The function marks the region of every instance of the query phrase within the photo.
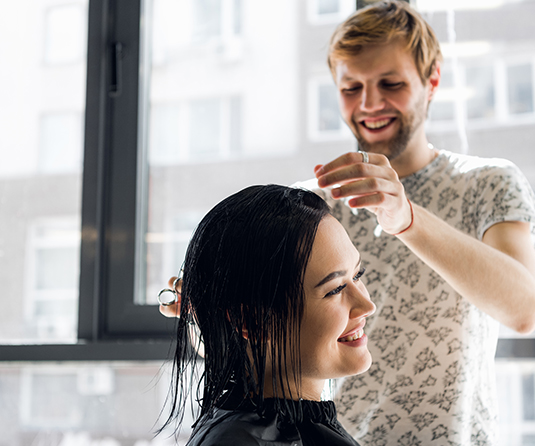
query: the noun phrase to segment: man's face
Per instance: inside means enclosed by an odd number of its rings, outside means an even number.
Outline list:
[[[427,112],[428,103],[438,83],[438,71],[423,85],[412,56],[398,40],[385,45],[375,45],[364,48],[359,54],[346,61],[338,61],[335,67],[335,81],[338,88],[341,112],[344,119],[355,135],[362,150],[382,154],[393,160],[412,144],[424,135],[424,124]]]

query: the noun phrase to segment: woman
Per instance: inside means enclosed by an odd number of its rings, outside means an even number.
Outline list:
[[[329,213],[329,208],[323,200],[309,191],[274,185],[249,187],[220,202],[201,221],[189,245],[184,265],[176,355],[173,409],[166,425],[176,418],[180,422],[184,409],[191,372],[198,364],[189,336],[193,324],[199,328],[205,355],[200,415],[188,444],[192,446],[228,445],[237,446],[260,445],[353,445],[357,444],[338,423],[333,401],[320,401],[325,380],[364,372],[372,364],[364,329],[365,319],[376,311],[360,278],[364,272],[360,257],[343,228]]]

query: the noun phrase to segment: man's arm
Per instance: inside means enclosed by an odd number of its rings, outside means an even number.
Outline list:
[[[522,222],[507,222],[495,224],[486,231],[482,242],[452,227],[420,206],[414,205],[414,223],[409,230],[397,237],[428,265],[440,275],[461,295],[480,309],[501,323],[520,333],[529,333],[535,329],[535,252],[532,246],[529,224]]]
[[[470,302],[503,324],[521,333],[529,333],[535,329],[535,256],[528,223],[516,222],[497,223],[488,229],[480,241],[454,228],[422,207],[413,204],[413,221],[409,229],[397,237],[422,260],[439,274],[460,294]],[[370,163],[362,163],[362,154],[353,153],[342,156],[324,166],[316,166],[319,187],[332,187],[333,198],[353,197],[347,202],[351,207],[366,208],[375,213],[379,223],[385,232],[396,235],[411,224],[411,210],[402,185],[385,156],[369,153]]]

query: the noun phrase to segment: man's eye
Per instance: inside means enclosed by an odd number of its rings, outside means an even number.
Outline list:
[[[353,281],[358,281],[364,274],[366,270],[365,266],[364,268],[363,266],[353,278]]]
[[[342,93],[347,94],[351,94],[357,92],[362,87],[358,86],[353,86],[355,87],[346,88],[342,89]]]
[[[383,82],[382,86],[383,85],[386,88],[391,89],[395,89],[401,87],[402,83],[400,82],[391,83],[389,82]]]

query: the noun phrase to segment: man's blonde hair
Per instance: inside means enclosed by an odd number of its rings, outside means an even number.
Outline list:
[[[328,56],[328,64],[333,75],[335,71],[336,62],[346,60],[358,54],[365,46],[387,44],[396,40],[403,42],[407,51],[411,53],[414,59],[417,70],[423,84],[427,81],[432,74],[437,64],[442,58],[439,43],[434,32],[424,19],[404,1],[391,0],[374,3],[356,12],[338,26],[331,38]]]

